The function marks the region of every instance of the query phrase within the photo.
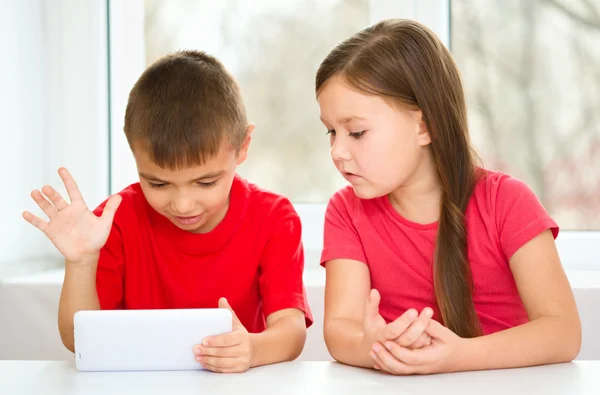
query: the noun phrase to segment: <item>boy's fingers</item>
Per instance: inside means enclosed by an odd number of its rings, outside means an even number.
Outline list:
[[[235,332],[236,329],[244,328],[243,324],[241,322],[237,316],[235,312],[229,303],[226,298],[223,297],[219,299],[218,303],[218,307],[221,308],[229,309],[232,315],[232,328]]]
[[[40,208],[48,216],[51,220],[56,213],[57,213],[57,209],[45,198],[39,190],[33,190],[31,193],[31,197]]]
[[[48,197],[56,209],[60,211],[61,210],[69,206],[68,205],[68,204],[58,192],[52,187],[48,185],[47,185],[42,188],[42,193],[47,197]]]
[[[208,347],[232,347],[241,344],[242,338],[240,332],[234,332],[231,332],[219,335],[209,337],[204,339],[201,346]]]
[[[201,365],[206,369],[212,372],[219,373],[227,374],[228,373],[236,373],[237,371],[233,369],[224,369],[213,366],[206,364]]]
[[[81,193],[75,181],[68,170],[62,166],[58,171],[58,172],[64,184],[71,202],[78,200],[83,200]]]
[[[235,357],[239,356],[241,350],[238,349],[238,347],[206,347],[199,345],[194,347],[194,353],[198,355],[204,356],[223,357]]]
[[[112,224],[115,214],[118,208],[122,201],[122,197],[117,194],[110,197],[105,206],[102,214],[101,218],[105,221]]]
[[[47,225],[48,227],[48,222],[45,221],[27,211],[23,213],[23,218],[28,222],[43,232],[45,232]]]
[[[237,357],[221,357],[203,356],[199,356],[195,359],[203,365],[209,365],[216,368],[225,369],[232,369],[237,365],[239,361]]]

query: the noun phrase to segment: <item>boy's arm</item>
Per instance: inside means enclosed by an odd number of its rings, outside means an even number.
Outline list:
[[[276,216],[283,219],[273,229],[260,259],[259,281],[262,309],[266,317],[267,327],[261,334],[250,334],[239,320],[229,304],[223,297],[219,301],[219,307],[231,309],[233,317],[232,333],[206,338],[201,344],[194,347],[197,361],[208,370],[225,373],[246,371],[250,367],[291,360],[296,358],[302,351],[306,336],[306,328],[313,322],[306,299],[302,278],[304,259],[301,237],[301,224],[298,216],[289,202],[278,207],[281,212]]]
[[[74,327],[73,322],[75,313],[82,310],[99,310],[100,306],[96,288],[96,270],[98,262],[98,256],[83,262],[75,264],[66,261],[65,272],[65,277],[60,298],[58,317],[59,332],[63,343],[67,349],[74,353]]]
[[[214,372],[229,373],[243,372],[252,367],[295,359],[303,349],[305,339],[306,325],[305,313],[298,309],[292,308],[284,309],[271,314],[267,318],[267,329],[259,334],[252,334],[247,331],[225,298],[220,298],[218,307],[229,309],[232,314],[232,332],[205,338],[200,345],[193,346],[197,361],[205,368]]]
[[[96,273],[100,252],[110,238],[114,216],[122,200],[121,195],[115,195],[106,200],[94,213],[89,210],[75,181],[67,169],[61,167],[58,171],[70,198],[70,204],[52,186],[44,186],[41,191],[35,189],[31,195],[33,199],[47,216],[47,221],[28,212],[23,212],[23,218],[43,232],[65,258],[65,279],[62,290],[59,307],[59,329],[62,341],[69,350],[74,351],[73,315],[79,310],[100,308],[96,291]]]
[[[253,355],[251,365],[252,367],[270,364],[285,361],[290,361],[296,359],[302,351],[306,340],[306,332],[305,313],[298,309],[291,308],[281,310],[271,314],[267,318],[267,329],[261,333],[250,334],[250,338],[253,351]]]
[[[287,201],[279,206],[277,215],[273,214],[274,218],[279,217],[278,224],[274,228],[261,257],[259,283],[263,309],[266,319],[267,329],[259,334],[251,334],[251,342],[253,350],[251,366],[258,366],[277,362],[293,360],[299,356],[304,346],[306,337],[306,329],[312,322],[312,317],[307,303],[303,280],[304,256],[301,234],[301,225],[300,220],[291,203]]]

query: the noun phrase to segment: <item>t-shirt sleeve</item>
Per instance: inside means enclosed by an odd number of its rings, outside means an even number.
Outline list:
[[[273,229],[261,257],[259,273],[259,284],[265,317],[278,311],[289,308],[295,308],[304,312],[307,329],[312,324],[313,318],[309,307],[303,282],[304,254],[301,236],[301,225],[300,220],[292,205],[288,201],[278,215],[279,218],[272,218],[277,225]]]
[[[323,250],[321,256],[321,265],[325,266],[328,261],[336,259],[349,259],[359,261],[367,264],[367,262],[361,240],[352,220],[353,204],[353,197],[348,195],[354,191],[346,189],[338,192],[330,199],[325,214]]]
[[[96,277],[96,286],[100,305],[102,310],[124,309],[124,255],[123,242],[121,230],[114,219],[109,236],[105,245],[100,252]],[[102,214],[106,201],[93,211],[98,217]]]
[[[534,192],[523,182],[516,178],[507,176],[500,179],[497,185],[496,198],[496,222],[501,246],[508,261],[521,247],[547,229],[551,230],[555,239],[558,235],[559,227],[550,216]]]

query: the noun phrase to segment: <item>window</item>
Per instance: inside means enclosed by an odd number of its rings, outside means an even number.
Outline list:
[[[563,231],[567,229],[600,229],[600,205],[593,202],[594,188],[599,189],[600,163],[594,162],[594,139],[598,142],[598,114],[590,109],[600,107],[598,47],[591,44],[598,37],[598,30],[589,26],[598,14],[584,2],[560,3],[550,0],[496,2],[468,0],[331,0],[319,2],[299,0],[282,3],[275,0],[245,2],[241,0],[188,2],[158,0],[112,1],[111,5],[112,147],[112,191],[118,190],[136,179],[135,168],[122,132],[122,120],[128,91],[147,64],[163,54],[182,48],[203,49],[219,57],[240,82],[250,118],[257,126],[248,161],[240,167],[240,173],[260,185],[290,196],[302,218],[308,269],[317,268],[322,241],[323,215],[327,198],[344,183],[331,164],[323,126],[318,122],[318,110],[313,91],[314,74],[320,61],[334,45],[363,27],[384,18],[412,18],[427,24],[452,51],[463,76],[468,101],[472,139],[486,166],[504,170],[526,181],[535,191],[563,229],[557,243],[567,269],[598,269],[600,232]],[[529,40],[535,43],[535,61],[530,65],[531,81],[519,84],[515,79],[527,64],[522,51]],[[532,31],[525,13],[533,14],[535,26]],[[479,86],[483,77],[489,80],[489,89]],[[486,110],[493,115],[493,129],[486,118]],[[580,166],[573,158],[588,162]],[[534,31],[535,40],[526,39]],[[562,39],[555,40],[557,30]],[[577,71],[585,68],[585,76]]]
[[[26,210],[45,216],[28,195],[31,191],[49,183],[66,196],[57,172],[59,166],[67,166],[76,179],[88,205],[94,206],[102,202],[108,193],[108,117],[105,3],[101,2],[64,1],[54,7],[47,6],[41,1],[25,2],[18,0],[7,0],[2,3],[0,22],[5,34],[0,35],[0,45],[5,56],[0,64],[0,117],[3,123],[0,161],[5,172],[3,178],[4,192],[0,209],[0,277],[23,274],[51,267],[63,267],[63,259],[43,234],[24,221],[20,214]]]
[[[498,2],[489,0],[388,0],[258,1],[108,0],[101,2],[66,1],[54,8],[11,0],[0,18],[12,34],[0,39],[15,61],[0,65],[4,79],[0,110],[8,131],[16,131],[2,151],[5,168],[19,170],[7,174],[12,190],[0,213],[3,254],[0,258],[0,276],[23,268],[26,262],[39,261],[61,266],[61,258],[44,236],[18,217],[21,210],[37,210],[27,195],[31,189],[47,184],[60,185],[55,169],[62,165],[70,168],[90,206],[99,204],[109,191],[116,192],[137,179],[134,163],[122,130],[127,93],[148,63],[165,53],[182,48],[203,49],[220,57],[241,83],[250,120],[257,124],[249,159],[239,171],[260,185],[291,196],[303,220],[308,269],[317,266],[322,240],[323,213],[328,197],[344,183],[330,162],[324,127],[319,123],[313,83],[318,64],[333,46],[361,28],[386,17],[415,18],[432,28],[451,49],[464,78],[473,140],[486,166],[502,169],[528,182],[563,229],[557,244],[566,269],[600,269],[600,135],[600,46],[600,7],[591,0],[543,0]]]
[[[530,1],[454,0],[452,4],[452,21],[451,48],[462,74],[467,94],[472,138],[486,166],[505,171],[522,179],[534,190],[546,208],[563,229],[600,230],[600,110],[600,6],[598,2],[583,0],[534,0]]]
[[[323,203],[345,183],[329,160],[326,130],[319,120],[313,80],[319,63],[338,42],[369,24],[369,0],[290,1],[268,0],[247,1],[243,0],[210,1],[160,0],[145,0],[143,4],[144,34],[144,68],[166,53],[189,48],[204,50],[220,59],[240,84],[250,121],[256,124],[248,159],[239,169],[240,174],[263,187],[285,194],[297,203]]]

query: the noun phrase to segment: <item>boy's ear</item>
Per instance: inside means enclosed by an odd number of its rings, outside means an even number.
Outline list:
[[[246,127],[245,133],[245,137],[241,147],[240,148],[237,159],[237,165],[239,165],[245,161],[247,157],[248,150],[250,145],[252,133],[253,132],[255,128],[255,124],[251,123]]]

